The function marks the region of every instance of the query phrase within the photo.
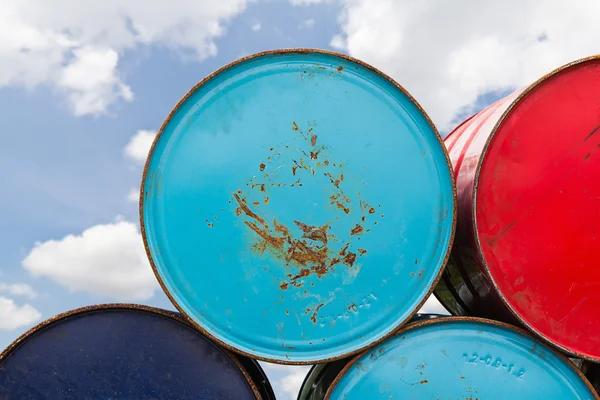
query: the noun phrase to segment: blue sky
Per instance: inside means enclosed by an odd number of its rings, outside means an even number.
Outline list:
[[[179,0],[168,2],[170,7],[121,1],[85,6],[73,0],[60,0],[53,7],[40,0],[25,4],[15,0],[0,2],[0,154],[0,222],[0,349],[35,323],[66,310],[93,303],[129,301],[173,309],[151,276],[139,237],[137,205],[127,195],[139,186],[146,143],[178,100],[204,76],[239,57],[263,50],[288,47],[312,47],[339,51],[358,57],[391,75],[417,98],[444,134],[465,117],[566,62],[599,52],[600,34],[592,15],[600,15],[599,3],[589,0],[563,13],[558,1],[551,0],[543,14],[532,0],[473,5],[462,0],[449,5],[442,1],[340,0],[261,0],[193,1]],[[292,398],[307,368],[266,367],[280,398]],[[116,275],[114,279],[105,278],[108,270]]]

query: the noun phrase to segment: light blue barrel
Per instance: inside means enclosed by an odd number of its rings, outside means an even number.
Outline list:
[[[426,320],[412,324],[391,338],[350,362],[330,386],[325,398],[350,400],[381,399],[482,399],[488,400],[529,399],[590,400],[599,398],[584,376],[569,360],[522,331],[505,324],[473,318],[450,317]]]
[[[280,363],[305,364],[342,358],[383,340],[407,321],[425,301],[440,276],[453,240],[456,213],[454,180],[440,136],[425,113],[404,89],[374,68],[343,55],[314,50],[283,50],[257,54],[234,62],[203,80],[180,101],[161,127],[144,170],[140,208],[142,232],[151,264],[165,292],[196,327],[223,345],[247,356]]]

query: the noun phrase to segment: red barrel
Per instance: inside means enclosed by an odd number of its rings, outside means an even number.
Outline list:
[[[458,196],[457,234],[451,259],[436,292],[438,298],[453,314],[481,316],[521,324],[568,354],[594,361],[600,361],[600,197],[600,55],[573,62],[554,71],[533,84],[493,104],[459,125],[445,140],[454,167]]]

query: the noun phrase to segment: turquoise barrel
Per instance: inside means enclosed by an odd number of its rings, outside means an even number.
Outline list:
[[[344,400],[381,398],[420,399],[512,399],[532,398],[539,399],[599,399],[591,384],[571,361],[523,331],[510,325],[489,320],[465,317],[437,317],[420,319],[408,325],[394,336],[368,351],[342,363],[321,365],[314,368],[318,373],[310,374],[301,390],[300,400],[344,399]]]
[[[433,124],[415,100],[395,81],[365,63],[343,55],[319,50],[296,49],[265,52],[240,59],[205,78],[178,103],[161,127],[147,159],[142,183],[140,212],[142,232],[150,262],[162,286],[175,305],[201,331],[229,349],[254,358],[283,364],[309,364],[348,357],[384,339],[409,320],[425,301],[442,274],[454,236],[456,211],[455,187],[447,153]]]

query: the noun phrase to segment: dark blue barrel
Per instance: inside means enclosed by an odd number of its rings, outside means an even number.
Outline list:
[[[409,324],[393,337],[342,365],[328,365],[315,367],[306,380],[299,400],[345,399],[386,399],[390,398],[411,399],[562,399],[585,400],[600,399],[587,379],[568,359],[557,353],[525,332],[510,325],[477,318],[447,317],[420,318]]]
[[[177,314],[163,310],[137,305],[112,304],[82,308],[64,313],[45,321],[22,336],[0,355],[0,400],[159,400],[274,399],[272,391],[264,374],[256,362],[232,355],[203,336]]]

